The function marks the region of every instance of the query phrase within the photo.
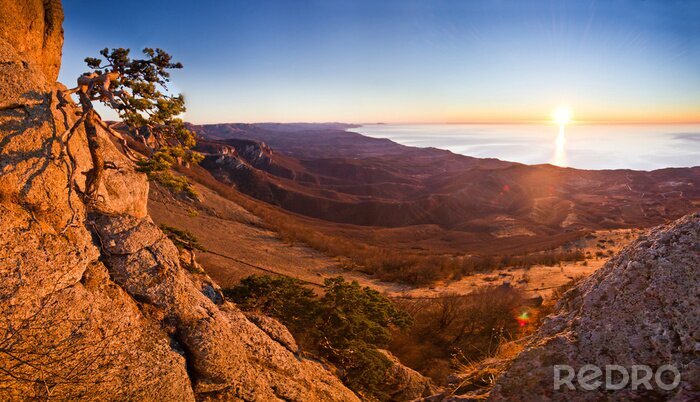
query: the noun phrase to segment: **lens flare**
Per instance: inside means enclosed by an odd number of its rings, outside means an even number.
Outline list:
[[[520,327],[524,327],[525,326],[530,322],[530,318],[528,313],[529,312],[525,311],[521,313],[516,319],[519,324]]]

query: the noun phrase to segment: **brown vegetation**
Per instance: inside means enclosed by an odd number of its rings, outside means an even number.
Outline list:
[[[441,370],[447,380],[441,397],[457,395],[474,400],[487,399],[498,378],[509,368],[512,361],[524,348],[527,343],[542,323],[542,318],[553,312],[556,302],[569,290],[575,287],[584,278],[580,276],[561,286],[557,287],[543,305],[535,307],[528,307],[511,298],[504,300],[495,297],[498,293],[492,294],[488,297],[484,297],[495,290],[503,293],[504,289],[484,289],[478,293],[483,296],[471,302],[482,306],[475,317],[480,318],[492,316],[483,323],[502,323],[503,319],[497,316],[506,312],[509,301],[515,305],[515,309],[510,311],[527,313],[526,324],[512,331],[513,324],[509,325],[511,331],[505,336],[497,336],[494,342],[486,337],[476,338],[476,342],[469,345],[474,348],[480,346],[477,353],[466,354],[458,352],[452,355],[450,360],[435,361],[427,367],[446,367]],[[468,304],[467,298],[453,297],[447,300],[435,299],[430,300],[433,312],[438,314],[432,318],[432,326],[437,326],[434,321],[440,322],[440,317],[458,317],[451,320],[461,319],[467,321],[465,317],[457,315],[460,309],[453,307]]]
[[[398,304],[414,318],[414,325],[407,331],[395,332],[390,349],[404,363],[439,382],[443,382],[448,375],[456,371],[458,363],[479,361],[495,352],[503,342],[517,338],[525,333],[516,319],[525,309],[531,314],[530,310],[525,307],[523,295],[517,290],[506,287],[483,288],[470,296],[448,295],[436,298],[416,299],[399,299]]]
[[[313,221],[254,199],[217,180],[201,167],[194,166],[189,168],[179,167],[178,169],[194,181],[215,191],[225,198],[233,201],[261,219],[265,227],[278,233],[283,240],[291,243],[300,242],[329,255],[349,258],[349,262],[345,264],[346,268],[363,272],[385,281],[404,283],[414,285],[426,285],[438,280],[455,279],[477,272],[482,272],[505,267],[513,267],[524,268],[539,264],[553,266],[562,261],[583,261],[585,255],[579,250],[567,251],[549,250],[521,255],[475,255],[471,256],[453,255],[434,255],[369,244],[340,232],[331,234],[318,228]]]

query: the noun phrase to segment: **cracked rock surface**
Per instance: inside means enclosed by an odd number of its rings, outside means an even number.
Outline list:
[[[104,135],[101,139],[106,159],[117,167],[107,170],[98,192],[99,203],[88,211],[68,182],[74,178],[77,188],[84,188],[86,171],[92,167],[83,129],[78,129],[68,143],[77,164],[72,178],[69,164],[61,154],[60,137],[78,118],[70,108],[65,116],[56,109],[56,79],[61,57],[63,12],[59,0],[0,0],[0,235],[0,399],[5,400],[227,400],[357,401],[357,397],[319,363],[301,359],[250,321],[232,304],[218,299],[216,290],[209,278],[196,278],[180,265],[180,252],[147,215],[148,182]]]
[[[653,400],[700,401],[700,213],[694,213],[666,226],[657,227],[638,239],[615,256],[603,267],[565,294],[556,306],[555,313],[547,319],[527,347],[513,362],[509,370],[500,378],[491,394],[491,399],[496,401],[569,400],[595,401],[604,400]],[[666,364],[674,365],[682,376],[678,387],[669,391],[656,387],[652,390],[626,388],[608,393],[601,388],[593,391],[571,390],[554,391],[553,367],[558,364],[566,364],[578,369],[586,364],[594,364],[604,370],[605,365],[621,365],[631,372],[631,365],[647,365],[655,370]],[[669,378],[663,378],[664,382],[671,383],[674,376],[668,372]]]

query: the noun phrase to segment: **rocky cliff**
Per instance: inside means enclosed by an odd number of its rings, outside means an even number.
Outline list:
[[[700,212],[686,216],[670,225],[659,227],[637,240],[613,258],[602,268],[564,295],[558,303],[554,314],[547,319],[526,348],[513,362],[509,370],[500,378],[491,394],[491,401],[512,401],[552,400],[559,401],[642,400],[670,400],[683,401],[700,400],[700,278]],[[571,365],[572,385],[555,383],[555,365]],[[610,384],[625,384],[624,370],[629,374],[627,385],[617,390],[606,390],[606,366],[621,366],[610,369]],[[654,375],[649,380],[650,390],[645,384],[634,387],[635,371],[638,380],[649,376],[644,368],[633,369],[635,365],[647,365]],[[603,372],[596,378],[596,368],[589,367],[583,377],[579,377],[585,365],[593,365]],[[569,369],[559,368],[559,380],[570,377]],[[669,365],[678,371],[680,382],[674,386],[675,374]],[[663,384],[659,386],[657,374]]]
[[[64,115],[56,107],[56,77],[60,64],[63,14],[59,0],[0,0],[0,234],[0,311],[0,397],[4,399],[192,400],[199,399],[254,400],[357,400],[356,396],[320,365],[300,358],[248,319],[235,306],[213,297],[180,263],[178,250],[151,220],[146,211],[148,183],[103,135],[101,140],[107,161],[112,162],[99,189],[99,202],[92,208],[85,207],[69,182],[74,181],[78,189],[85,188],[84,172],[92,168],[84,133],[79,129],[67,143],[75,160],[68,158],[60,139],[76,120],[75,109]]]

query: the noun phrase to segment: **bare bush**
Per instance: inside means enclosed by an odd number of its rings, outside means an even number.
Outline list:
[[[395,333],[390,349],[401,361],[440,382],[455,370],[454,359],[457,355],[464,359],[477,361],[493,353],[503,341],[514,337],[518,334],[519,325],[515,318],[523,304],[523,295],[513,288],[501,287],[483,288],[474,294],[466,296],[456,295],[449,295],[437,298],[415,299],[403,299],[399,303],[414,319],[414,325],[407,331]]]

